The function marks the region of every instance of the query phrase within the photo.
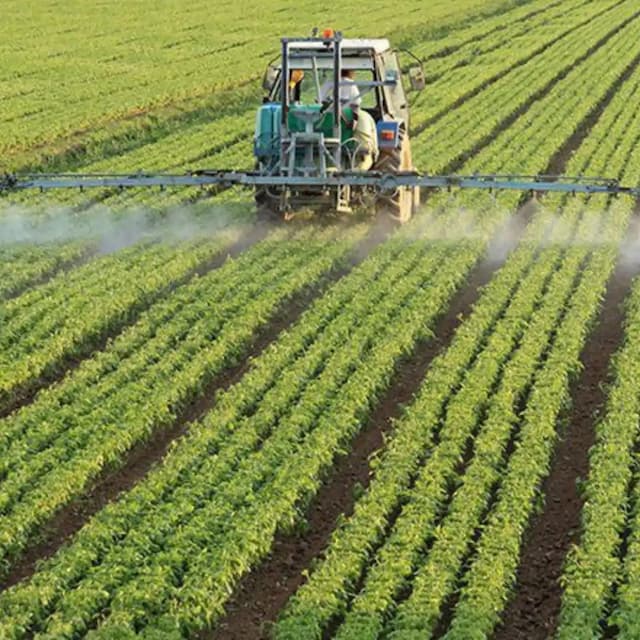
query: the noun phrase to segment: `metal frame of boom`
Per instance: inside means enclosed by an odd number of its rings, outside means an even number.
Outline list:
[[[179,187],[242,186],[251,187],[268,186],[306,188],[367,187],[383,193],[391,192],[400,187],[418,187],[428,189],[476,189],[494,191],[511,190],[540,193],[553,192],[581,194],[626,194],[640,198],[640,186],[630,187],[621,185],[618,181],[604,178],[552,176],[496,175],[423,175],[412,172],[393,174],[384,174],[377,172],[336,172],[324,177],[306,176],[266,175],[256,172],[243,172],[205,169],[183,174],[16,174],[6,174],[0,177],[0,195],[13,191],[76,188],[81,190],[95,188],[120,189],[153,187],[164,188]]]

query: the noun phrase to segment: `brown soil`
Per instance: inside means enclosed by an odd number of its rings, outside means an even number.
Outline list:
[[[562,590],[559,582],[567,552],[572,545],[578,542],[580,531],[580,515],[584,503],[578,489],[578,481],[588,476],[588,453],[595,440],[595,426],[605,402],[609,363],[613,354],[623,340],[623,302],[638,269],[619,265],[608,285],[605,300],[595,328],[588,340],[581,356],[583,370],[573,387],[572,404],[567,420],[567,430],[557,447],[550,474],[543,484],[543,492],[546,497],[544,510],[535,518],[525,540],[514,595],[504,614],[503,623],[496,633],[495,640],[541,640],[553,636],[560,610]]]
[[[624,261],[619,264],[610,280],[595,331],[591,335],[581,355],[583,370],[573,389],[571,410],[567,418],[568,428],[564,438],[557,447],[549,476],[543,484],[543,493],[546,497],[544,510],[534,521],[526,537],[518,572],[514,595],[503,615],[503,621],[495,635],[496,640],[528,639],[533,640],[551,637],[556,626],[560,608],[562,591],[559,583],[566,555],[571,545],[578,541],[583,500],[579,494],[577,482],[588,475],[588,453],[595,440],[595,424],[605,401],[606,391],[603,382],[607,380],[609,361],[623,337],[623,302],[633,278],[640,270],[640,265]],[[609,90],[598,105],[551,160],[547,172],[551,175],[561,173],[571,155],[596,123],[619,88],[627,79],[640,62],[640,58],[635,58],[623,75]],[[633,220],[638,219],[638,210]]]
[[[445,315],[439,320],[434,328],[435,337],[418,345],[411,356],[399,364],[391,386],[381,398],[367,424],[352,442],[349,453],[338,459],[330,475],[311,503],[307,516],[307,525],[303,534],[279,534],[276,538],[270,557],[243,579],[227,607],[227,614],[213,630],[201,633],[198,637],[210,640],[236,640],[268,638],[269,630],[289,598],[304,582],[303,571],[309,567],[325,548],[341,514],[350,515],[353,511],[357,490],[367,488],[371,479],[369,461],[372,454],[383,446],[385,434],[391,431],[394,419],[400,417],[404,405],[410,403],[434,357],[448,346],[457,328],[479,297],[481,288],[487,283],[505,259],[509,248],[515,246],[531,215],[533,207],[527,203],[508,226],[508,247],[504,241],[500,247],[506,249],[502,255],[492,253],[473,270],[466,284],[454,297]]]
[[[227,389],[240,380],[249,367],[252,359],[258,355],[284,330],[294,324],[315,298],[319,297],[331,284],[347,274],[350,268],[343,268],[329,273],[322,281],[311,286],[282,305],[271,320],[259,332],[240,360],[211,381],[196,400],[181,412],[172,426],[154,434],[152,441],[141,443],[132,449],[118,469],[107,469],[93,483],[83,496],[61,509],[42,531],[40,538],[19,557],[6,577],[0,584],[0,592],[33,574],[38,562],[50,557],[96,513],[120,494],[130,489],[143,479],[150,469],[163,458],[172,442],[188,431],[189,424],[205,415],[214,405],[217,392]],[[384,222],[373,226],[371,232],[356,246],[350,261],[351,267],[363,260],[376,245],[384,241],[392,227]],[[249,236],[229,250],[229,255],[257,241],[267,233],[268,227],[254,229]]]
[[[127,327],[133,325],[144,311],[148,309],[156,302],[187,282],[195,275],[202,276],[211,271],[222,266],[228,257],[232,257],[264,238],[268,231],[267,227],[257,226],[250,229],[237,241],[224,250],[218,253],[211,259],[201,264],[168,286],[162,288],[152,295],[144,304],[140,304],[134,312],[130,313],[126,320],[112,327],[98,338],[88,343],[77,353],[62,359],[56,366],[55,370],[36,379],[30,380],[22,388],[17,389],[12,400],[0,405],[0,419],[5,417],[22,407],[32,402],[39,391],[61,380],[72,371],[76,369],[91,354],[104,349],[109,341],[113,339]]]

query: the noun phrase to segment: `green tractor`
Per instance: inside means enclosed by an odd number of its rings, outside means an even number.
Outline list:
[[[348,173],[374,175],[404,174],[414,172],[409,133],[409,107],[397,53],[386,39],[343,39],[341,34],[328,30],[319,36],[297,39],[283,38],[280,58],[268,66],[262,83],[267,94],[257,114],[254,147],[256,170],[260,175],[287,177],[287,185],[264,185],[256,188],[255,199],[259,217],[269,219],[281,219],[302,208],[324,211],[350,212],[357,207],[384,212],[400,223],[407,222],[420,203],[420,187],[403,186],[383,193],[369,185],[309,186],[309,178],[318,177],[320,182],[328,176]],[[412,90],[422,90],[425,85],[424,73],[419,63],[408,71]]]

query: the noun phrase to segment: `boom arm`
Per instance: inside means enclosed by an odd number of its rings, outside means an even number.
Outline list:
[[[451,175],[421,175],[414,172],[387,174],[373,171],[367,172],[335,172],[324,177],[267,175],[256,172],[242,172],[218,170],[199,170],[184,174],[29,174],[0,176],[0,195],[13,191],[32,190],[107,188],[117,189],[151,187],[181,187],[238,186],[255,187],[265,186],[302,188],[309,187],[331,187],[352,186],[367,187],[382,192],[391,192],[400,187],[419,187],[429,189],[465,189],[530,191],[539,193],[550,192],[617,195],[626,194],[640,198],[640,187],[621,186],[618,181],[604,178],[592,178],[557,176],[492,175],[471,175],[467,176]]]

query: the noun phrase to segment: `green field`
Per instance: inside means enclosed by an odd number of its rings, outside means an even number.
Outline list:
[[[0,195],[0,640],[127,639],[418,640],[640,638],[640,384],[639,203],[630,195],[571,195],[465,191],[423,193],[424,204],[408,224],[393,228],[368,214],[301,218],[269,227],[257,222],[253,193],[237,188],[8,192]],[[411,97],[410,140],[416,167],[426,173],[604,176],[630,186],[640,185],[640,7],[635,0],[476,0],[322,5],[312,2],[112,2],[5,1],[0,24],[0,174],[180,172],[201,167],[252,169],[253,129],[264,67],[279,54],[279,38],[330,26],[352,37],[385,37],[416,54],[425,68],[427,88]]]

